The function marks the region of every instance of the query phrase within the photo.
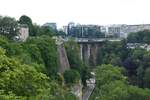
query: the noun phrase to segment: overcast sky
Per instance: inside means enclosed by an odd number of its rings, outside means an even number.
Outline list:
[[[36,23],[41,25],[47,22],[55,22],[57,23],[59,27],[66,24],[71,21],[82,24],[96,24],[100,25],[113,24],[144,24],[149,23],[150,25],[150,0],[0,0],[0,14],[4,16],[6,15],[9,16],[14,17],[17,19],[22,15],[24,14],[32,18],[33,22],[37,22]]]

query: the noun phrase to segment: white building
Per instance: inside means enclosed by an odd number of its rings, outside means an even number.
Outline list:
[[[121,28],[122,24],[117,24],[119,25],[114,24],[113,25],[103,26],[102,25],[101,31],[104,32],[106,37],[109,36],[113,36],[120,37],[121,35]]]
[[[132,32],[136,32],[146,30],[150,30],[150,24],[141,24],[137,25],[124,25],[121,30],[122,30],[122,34],[123,33],[125,38],[126,38],[128,34]]]
[[[67,35],[68,33],[68,26],[63,26],[63,30],[62,28],[63,32],[65,32]]]
[[[106,33],[104,34],[107,36],[116,36],[122,38],[126,38],[128,34],[132,32],[136,32],[144,30],[150,30],[150,24],[143,24],[133,25],[119,24],[115,25],[117,24],[114,25],[102,26],[101,31]]]

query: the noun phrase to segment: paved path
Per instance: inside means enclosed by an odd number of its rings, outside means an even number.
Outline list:
[[[95,84],[91,84],[90,86],[86,87],[84,94],[83,92],[82,100],[88,100],[92,93],[95,87]]]

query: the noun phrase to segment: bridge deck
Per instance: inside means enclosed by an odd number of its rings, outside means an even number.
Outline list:
[[[114,39],[100,38],[91,39],[85,38],[76,38],[75,41],[79,43],[99,43],[107,41],[114,42],[121,41],[123,39]]]

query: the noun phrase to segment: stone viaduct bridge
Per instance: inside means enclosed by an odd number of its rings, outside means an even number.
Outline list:
[[[103,45],[105,41],[115,42],[116,41],[121,41],[121,39],[119,38],[111,39],[113,38],[75,38],[74,40],[79,44],[80,52],[80,56],[82,61],[86,64],[90,66],[95,66],[97,62],[96,63],[97,59],[97,53],[99,48]],[[65,49],[63,45],[64,45],[64,42],[66,42],[70,39],[68,38],[63,38],[59,37],[61,38],[56,37],[55,40],[56,38],[56,43],[58,46],[58,52],[60,60],[60,65],[63,67],[60,67],[64,69],[61,69],[61,72],[63,72],[70,67],[69,64]],[[64,63],[65,62],[67,63]]]
[[[102,45],[105,41],[115,42],[116,41],[120,41],[122,40],[117,38],[117,39],[100,38],[91,38],[93,39],[85,38],[75,38],[75,41],[79,44],[80,50],[81,61],[82,59],[87,65],[94,66],[96,65],[97,53],[98,50]],[[68,39],[64,39],[64,41],[68,41]]]

